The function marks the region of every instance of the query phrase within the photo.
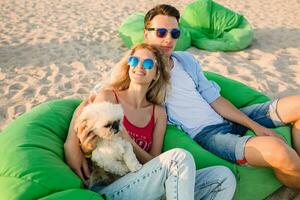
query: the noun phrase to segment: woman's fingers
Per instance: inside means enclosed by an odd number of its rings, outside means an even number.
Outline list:
[[[91,94],[93,95],[89,96],[88,101],[87,99],[88,103],[89,104],[90,104],[94,102],[97,95],[95,94]]]
[[[90,135],[94,135],[94,134],[91,130],[92,125],[89,123],[85,121],[83,122],[79,125],[79,127],[77,133],[77,137],[79,138],[81,143],[85,142]]]
[[[88,137],[86,139],[81,145],[82,151],[89,154],[90,153],[94,150],[97,144],[98,138],[98,136],[93,133],[90,133]]]

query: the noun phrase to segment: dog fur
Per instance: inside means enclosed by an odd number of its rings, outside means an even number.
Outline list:
[[[134,172],[140,169],[142,166],[137,159],[133,151],[133,148],[130,142],[121,137],[122,127],[123,110],[119,104],[113,104],[109,102],[103,102],[99,103],[93,103],[86,106],[77,119],[75,123],[75,129],[77,130],[79,125],[86,120],[89,131],[93,131],[98,137],[97,147],[93,150],[91,159],[92,163],[92,171],[89,183],[89,187],[100,182],[105,184],[109,184],[129,172]]]

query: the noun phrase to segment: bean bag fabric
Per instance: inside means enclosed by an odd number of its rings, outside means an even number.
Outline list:
[[[0,191],[1,189],[0,199],[23,199],[21,200],[31,199],[94,199],[92,200],[102,199],[99,195],[91,191],[82,189],[83,185],[79,177],[77,177],[64,161],[64,152],[63,145],[66,138],[71,118],[75,109],[80,101],[78,100],[57,100],[42,104],[36,107],[29,112],[24,114],[8,125],[0,134]]]
[[[144,18],[145,14],[141,13],[135,13],[131,15],[121,24],[121,25],[118,30],[120,36],[126,47],[130,48],[135,45],[143,42],[144,40]],[[180,27],[181,31],[181,35],[177,42],[175,49],[177,51],[181,51],[185,50],[191,46],[191,39],[190,32],[184,27]]]
[[[30,111],[24,114],[8,125],[0,134],[0,186],[1,194],[0,199],[38,199],[49,200],[68,199],[93,200],[102,199],[102,197],[91,191],[83,189],[81,180],[72,171],[64,161],[63,145],[66,138],[69,124],[75,109],[81,101],[72,99],[65,99],[63,100],[56,100],[41,104]],[[175,127],[169,125],[167,128],[163,149],[165,151],[172,148],[179,147],[183,148],[191,152],[195,159],[197,168],[201,168],[216,165],[224,165],[228,167],[235,173],[238,183],[235,195],[235,199],[248,200],[256,200],[263,199],[282,185],[279,182],[274,176],[272,170],[264,168],[254,168],[236,165],[222,159],[216,156],[202,148],[187,135]],[[210,79],[216,81],[221,87],[221,94],[226,98],[233,102],[238,107],[266,101],[267,97],[241,83],[210,72],[206,72],[206,76]],[[287,126],[275,129],[275,131],[283,135],[290,144],[291,140],[290,135],[290,128]],[[253,134],[250,130],[247,134]]]
[[[191,35],[192,39],[192,45],[198,48],[207,50],[212,51],[235,51],[243,49],[247,47],[251,44],[253,37],[253,31],[250,25],[246,19],[241,15],[230,10],[217,3],[216,3],[211,0],[198,0],[194,2],[187,5],[182,16],[180,23],[182,26],[190,30]]]
[[[181,31],[181,35],[177,42],[175,50],[182,51],[190,47],[191,45],[201,49],[212,51],[237,51],[245,48],[251,44],[253,37],[253,31],[251,26],[243,16],[234,12],[211,0],[198,0],[187,5],[180,20],[179,25]],[[143,42],[144,13],[134,13],[127,18],[121,25],[118,30],[121,38],[125,45],[129,48],[136,44]]]

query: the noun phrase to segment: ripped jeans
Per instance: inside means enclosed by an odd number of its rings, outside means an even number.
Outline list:
[[[176,148],[163,153],[145,164],[139,171],[128,174],[107,186],[99,185],[95,184],[92,188],[92,190],[100,194],[105,194],[113,200],[125,199],[152,200],[161,199],[164,195],[167,200],[191,200],[195,199],[220,200],[231,200],[234,194],[236,186],[235,176],[233,174],[228,168],[221,166],[210,167],[202,169],[196,171],[194,160],[191,154],[185,150]]]

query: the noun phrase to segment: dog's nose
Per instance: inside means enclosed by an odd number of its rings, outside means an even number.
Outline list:
[[[119,131],[119,122],[115,121],[115,123],[114,121],[111,127],[112,131],[113,129],[114,134],[118,133]]]

